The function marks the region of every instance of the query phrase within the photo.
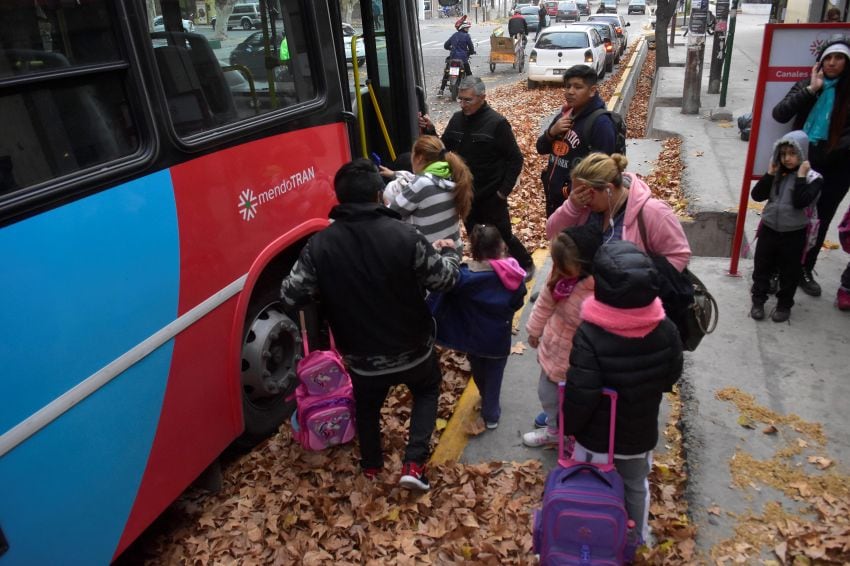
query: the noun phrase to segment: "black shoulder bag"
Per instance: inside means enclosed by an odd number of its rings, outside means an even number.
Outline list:
[[[663,256],[652,252],[649,247],[642,213],[643,204],[638,212],[637,220],[641,238],[648,255],[653,261],[661,276],[661,288],[659,294],[667,316],[673,321],[679,332],[684,350],[694,351],[705,335],[713,332],[716,328],[719,317],[719,309],[716,301],[699,278],[687,268],[680,272]]]

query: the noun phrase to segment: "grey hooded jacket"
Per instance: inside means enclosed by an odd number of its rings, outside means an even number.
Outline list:
[[[796,130],[786,134],[774,144],[771,160],[777,165],[778,171],[776,175],[765,174],[754,187],[751,194],[754,201],[760,202],[768,199],[762,213],[762,222],[771,229],[780,232],[787,232],[804,229],[810,221],[805,209],[816,202],[819,196],[823,180],[820,174],[812,170],[804,177],[798,177],[796,170],[790,171],[783,167],[780,160],[780,148],[784,145],[792,145],[801,156],[801,162],[808,159],[809,140],[806,134],[801,130]]]

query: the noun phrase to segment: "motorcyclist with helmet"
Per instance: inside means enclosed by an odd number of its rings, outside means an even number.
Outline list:
[[[465,76],[472,76],[471,69],[469,65],[469,56],[475,53],[474,45],[468,32],[472,25],[465,14],[459,19],[454,24],[457,31],[444,43],[444,49],[449,50],[450,54],[446,59],[444,73],[438,93],[442,97],[449,79],[450,60],[455,59],[463,61]]]

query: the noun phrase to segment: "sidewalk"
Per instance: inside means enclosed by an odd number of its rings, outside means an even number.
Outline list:
[[[849,501],[850,412],[844,410],[844,400],[850,398],[850,377],[846,352],[850,313],[839,312],[833,304],[840,274],[850,257],[839,250],[822,250],[816,270],[824,291],[822,298],[812,298],[798,291],[790,323],[756,322],[748,317],[752,262],[742,258],[738,277],[728,276],[729,254],[748,145],[739,139],[734,119],[752,108],[766,16],[738,15],[726,107],[733,115],[733,122],[710,121],[709,114],[717,106],[719,95],[707,95],[709,64],[705,63],[701,100],[702,111],[697,115],[683,115],[679,107],[656,107],[651,127],[658,133],[667,131],[682,137],[683,186],[697,221],[686,228],[694,253],[690,268],[701,277],[719,303],[720,319],[716,332],[706,337],[697,351],[688,354],[680,393],[684,404],[681,424],[688,466],[690,519],[697,527],[698,562],[729,563],[736,558],[748,564],[777,559],[771,551],[782,539],[771,538],[781,514],[800,522],[795,511],[817,503],[826,479],[831,478],[834,496]],[[539,409],[536,388],[540,369],[531,348],[510,357],[503,387],[500,428],[469,439],[461,458],[463,462],[540,459],[547,470],[555,465],[555,450],[523,447],[521,440]],[[645,173],[660,151],[658,140],[629,140],[630,169]],[[656,82],[667,82],[666,88],[681,97],[683,69],[676,85],[676,68],[659,72]],[[670,59],[684,64],[686,39],[678,37]],[[515,341],[528,345],[524,327],[532,305],[525,306]],[[533,287],[539,288],[548,269],[544,255],[536,254],[539,276]],[[748,210],[746,233],[751,239],[758,221],[758,214]],[[718,399],[716,395],[723,389],[726,396],[739,404]],[[833,225],[827,239],[836,242],[838,233]],[[850,197],[839,207],[839,219],[850,202]],[[749,534],[735,539],[736,528]],[[705,48],[710,55],[711,38]]]
[[[728,277],[729,258],[694,257],[690,268],[700,276],[719,303],[720,321],[715,333],[707,337],[696,352],[687,354],[682,389],[684,406],[682,423],[689,473],[688,495],[691,519],[698,527],[698,548],[704,557],[745,556],[747,563],[776,558],[770,551],[780,540],[767,536],[778,519],[775,506],[770,517],[763,516],[768,502],[777,502],[790,516],[818,500],[817,487],[827,474],[834,474],[837,482],[846,486],[850,455],[850,414],[843,408],[850,391],[846,341],[850,316],[835,309],[834,302],[840,275],[850,257],[840,250],[822,250],[817,267],[817,278],[823,286],[823,297],[812,298],[798,290],[790,324],[754,321],[748,317],[752,262],[742,258],[738,277]],[[707,95],[709,60],[704,63],[700,115],[683,115],[678,107],[657,108],[652,123],[653,130],[674,132],[683,139],[682,157],[686,167],[682,182],[694,214],[729,228],[728,240],[730,244],[748,144],[739,140],[735,119],[752,108],[766,16],[738,15],[726,107],[733,114],[733,123],[710,121],[709,113],[717,107],[719,95]],[[734,388],[753,397],[751,404],[739,396],[740,406],[716,398],[723,388]],[[715,248],[720,241],[700,242],[700,232],[690,227],[689,239],[697,257],[700,249]],[[788,424],[791,415],[822,426],[824,444],[803,424]],[[733,545],[714,546],[731,537],[741,526],[760,536],[739,537]],[[758,222],[758,215],[748,209],[745,236],[750,240]],[[837,243],[836,224],[850,203],[850,197],[842,204],[827,239]],[[671,52],[671,61],[685,62],[686,46],[678,44]],[[819,456],[832,463],[824,473],[814,463]],[[670,71],[668,89],[673,90],[675,71]],[[706,58],[710,54],[712,38],[708,40]],[[765,421],[775,422],[775,434]]]

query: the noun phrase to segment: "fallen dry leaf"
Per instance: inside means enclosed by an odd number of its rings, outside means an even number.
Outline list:
[[[833,465],[833,461],[827,458],[820,456],[809,456],[807,460],[810,463],[816,465],[819,469],[824,470],[828,468]]]
[[[510,352],[512,354],[517,354],[522,355],[526,349],[526,347],[524,343],[520,341],[518,341],[511,347]]]

